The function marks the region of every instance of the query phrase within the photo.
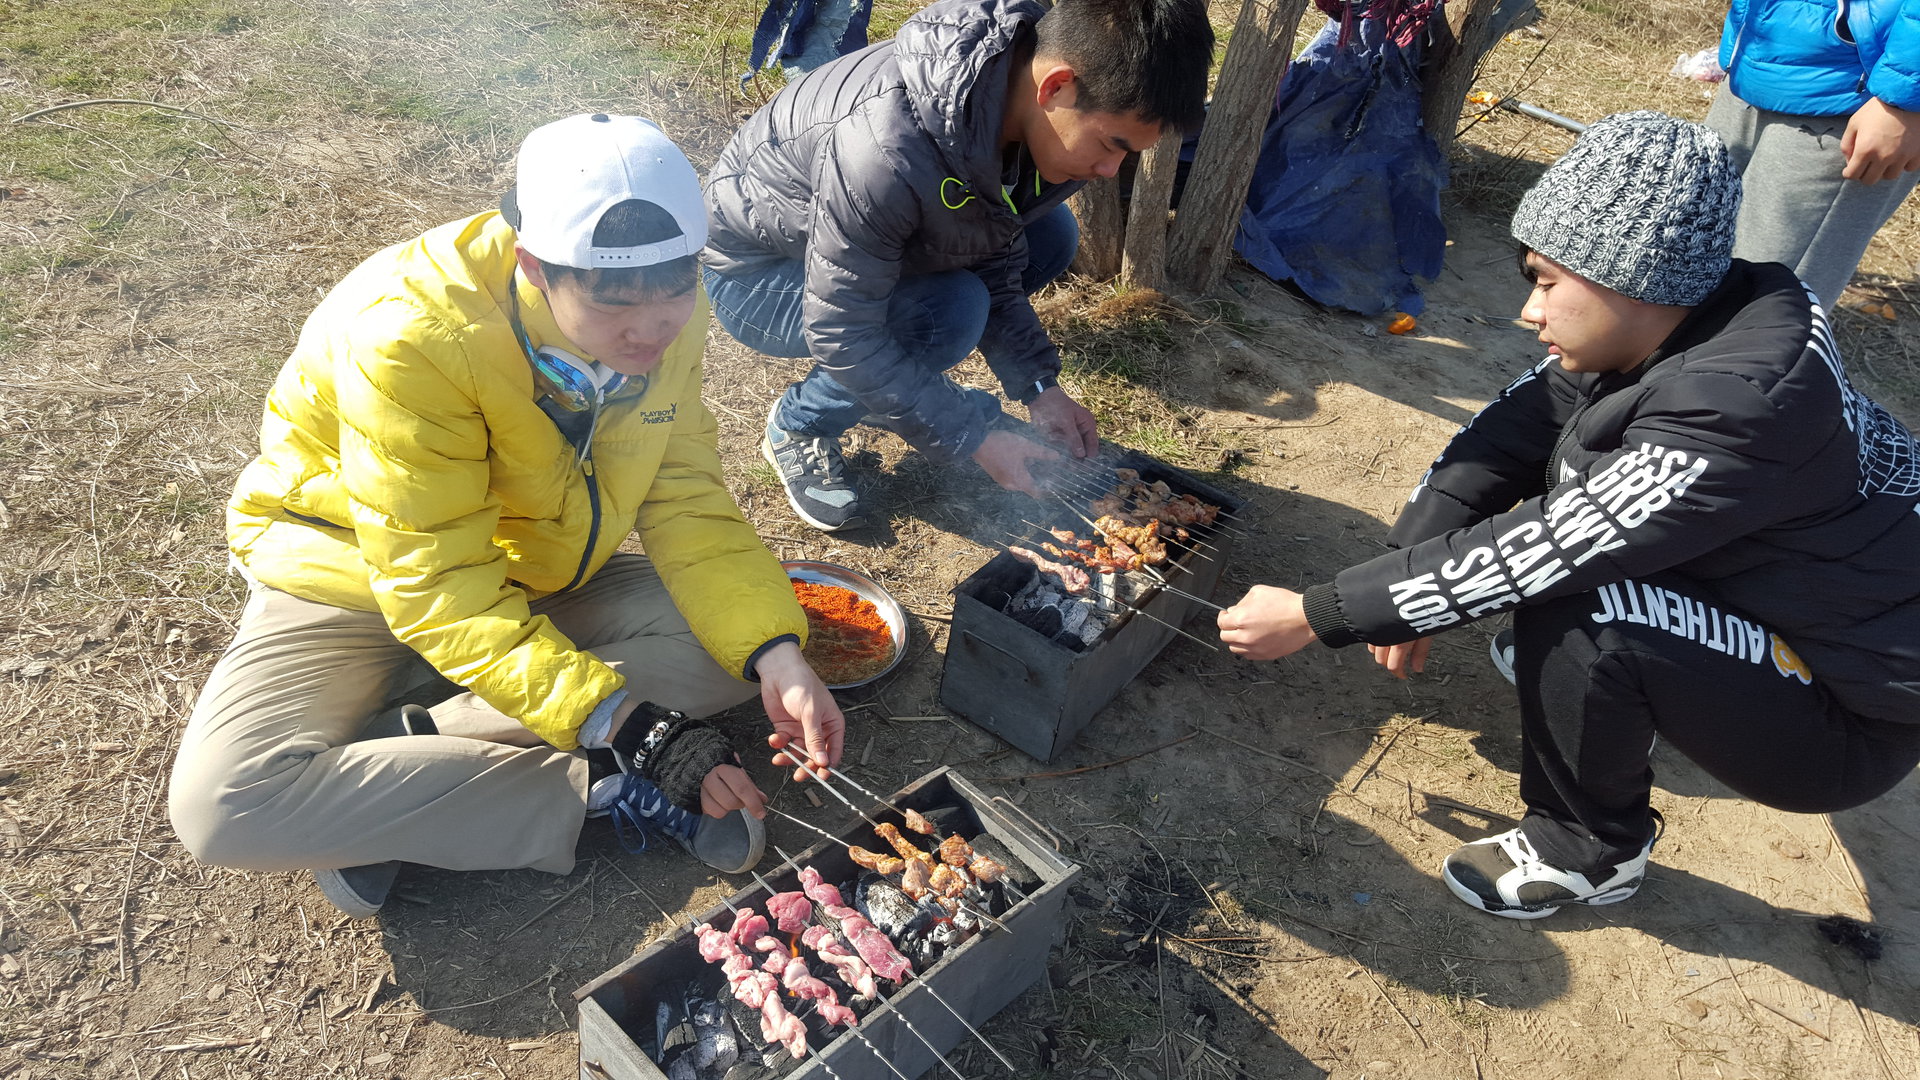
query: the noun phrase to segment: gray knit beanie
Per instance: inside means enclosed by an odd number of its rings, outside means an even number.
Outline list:
[[[1522,199],[1512,222],[1512,235],[1529,248],[1581,276],[1631,298],[1653,303],[1687,306],[1699,303],[1721,282],[1729,267],[1742,183],[1719,136],[1707,128],[1654,111],[1613,114],[1588,127],[1568,153],[1550,167]]]

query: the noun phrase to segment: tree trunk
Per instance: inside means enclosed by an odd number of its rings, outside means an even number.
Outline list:
[[[1224,272],[1277,89],[1292,54],[1296,29],[1308,0],[1245,0],[1223,61],[1214,96],[1182,203],[1171,231],[1167,261],[1171,276],[1182,286],[1198,294],[1214,287]]]
[[[1183,133],[1169,126],[1156,145],[1142,155],[1134,180],[1123,250],[1122,278],[1134,286],[1157,290],[1166,289],[1166,244],[1169,208]]]
[[[1525,23],[1533,7],[1531,0],[1456,0],[1442,8],[1445,18],[1430,22],[1433,40],[1422,65],[1422,121],[1445,161],[1454,142],[1462,107],[1485,54],[1507,30]]]
[[[1120,273],[1122,261],[1122,232],[1125,227],[1117,179],[1099,179],[1088,183],[1068,201],[1080,228],[1080,245],[1071,266],[1073,272],[1099,280],[1108,280]]]

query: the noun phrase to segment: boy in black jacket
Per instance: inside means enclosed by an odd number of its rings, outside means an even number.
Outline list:
[[[1647,111],[1601,120],[1524,197],[1512,225],[1534,290],[1523,310],[1550,354],[1459,431],[1414,492],[1389,538],[1396,548],[1301,594],[1259,585],[1217,618],[1224,642],[1243,657],[1272,660],[1319,640],[1333,647],[1362,643],[1396,676],[1423,669],[1429,635],[1507,610],[1515,621],[1494,647],[1520,691],[1523,742],[1520,790],[1528,810],[1519,828],[1460,847],[1442,866],[1446,885],[1467,904],[1512,919],[1543,918],[1567,903],[1612,904],[1635,894],[1659,825],[1649,805],[1652,741],[1662,736],[1728,786],[1763,804],[1800,813],[1858,806],[1895,786],[1920,758],[1920,447],[1906,428],[1849,384],[1821,309],[1788,268],[1729,258],[1741,187],[1719,138],[1703,127]]]

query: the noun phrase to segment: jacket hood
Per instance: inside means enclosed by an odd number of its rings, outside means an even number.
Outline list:
[[[999,143],[1015,44],[1046,11],[1034,0],[939,0],[905,22],[894,39],[894,54],[906,92],[924,131],[932,138],[943,157],[968,181],[996,192],[1000,173]]]

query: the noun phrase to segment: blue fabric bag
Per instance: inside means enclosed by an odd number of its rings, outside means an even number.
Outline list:
[[[1425,306],[1419,283],[1439,275],[1446,245],[1438,195],[1446,183],[1446,164],[1421,124],[1420,66],[1425,37],[1387,19],[1362,19],[1329,22],[1294,62],[1282,80],[1237,232],[1236,250],[1254,266],[1277,281],[1291,281],[1315,302],[1367,314],[1398,310],[1417,315]]]
[[[807,72],[833,59],[867,46],[872,0],[769,0],[753,34],[748,71],[740,77],[743,85],[763,69],[779,64],[794,73]]]

